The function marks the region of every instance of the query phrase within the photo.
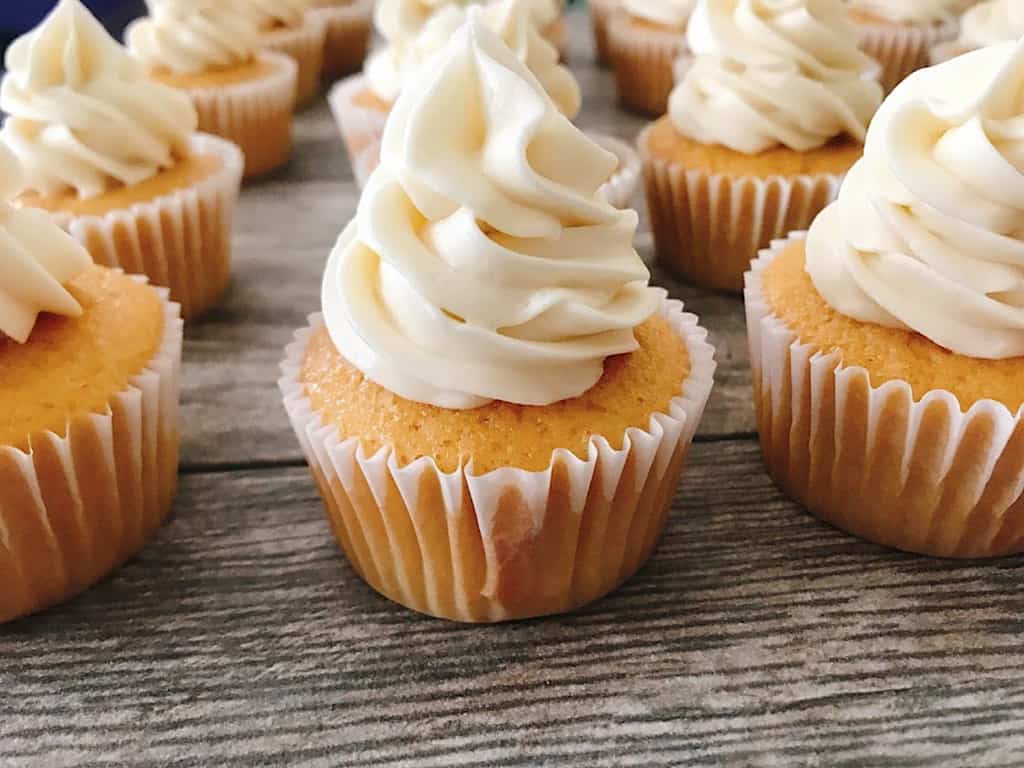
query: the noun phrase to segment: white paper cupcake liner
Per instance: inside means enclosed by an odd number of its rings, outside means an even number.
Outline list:
[[[357,439],[344,439],[334,427],[324,426],[298,378],[308,341],[323,320],[315,315],[287,349],[280,386],[289,417],[323,496],[334,532],[355,570],[381,594],[416,611],[457,621],[494,622],[571,610],[603,596],[630,577],[652,553],[713,384],[714,353],[695,317],[684,313],[681,302],[666,300],[660,309],[688,348],[692,371],[666,413],[653,413],[647,430],[627,429],[621,450],[614,450],[604,437],[593,437],[586,461],[567,451],[555,451],[548,469],[537,473],[509,467],[478,475],[468,466],[446,474],[427,456],[401,467],[389,448],[368,456]]]
[[[297,63],[297,72],[295,106],[300,107],[307,105],[313,100],[319,91],[324,55],[327,26],[325,17],[310,11],[305,14],[302,27],[276,29],[263,35],[263,49],[287,55]]]
[[[669,268],[697,285],[737,293],[743,290],[744,274],[760,250],[793,230],[806,229],[820,211],[836,198],[843,176],[838,174],[757,177],[710,174],[704,170],[687,168],[655,156],[646,149],[650,127],[637,140],[643,165],[651,227],[658,257]]]
[[[158,289],[164,302],[164,336],[153,359],[126,389],[113,397],[106,412],[80,415],[69,420],[64,437],[48,431],[32,435],[29,453],[6,445],[0,449],[0,623],[64,602],[93,585],[142,549],[170,511],[177,480],[178,452],[178,409],[183,325],[177,305],[166,300],[166,290]]]
[[[687,51],[685,32],[635,25],[622,9],[614,12],[607,26],[610,61],[614,71],[619,101],[627,109],[651,117],[658,117],[667,111],[668,98],[674,85],[674,61]]]
[[[271,172],[287,162],[292,147],[292,115],[295,104],[298,66],[293,59],[282,54],[265,51],[259,54],[259,59],[273,65],[273,73],[267,77],[234,85],[195,89],[189,89],[199,116],[199,130],[219,136],[238,145],[245,156],[245,179],[254,178]]]
[[[601,187],[601,192],[610,203],[619,208],[630,208],[639,183],[642,168],[639,155],[632,147],[620,140],[604,134],[587,131],[587,136],[593,141],[615,155],[619,160],[619,165],[613,176]]]
[[[955,20],[944,24],[927,27],[892,24],[857,24],[858,44],[862,50],[877,61],[881,67],[879,80],[887,94],[904,79],[915,71],[929,65],[930,50],[939,44],[955,39],[960,27]]]
[[[598,64],[605,67],[610,61],[608,33],[608,28],[614,13],[619,7],[621,0],[588,0],[588,5],[590,12],[594,42],[595,57]]]
[[[155,285],[169,287],[171,299],[181,305],[186,320],[200,316],[220,300],[230,281],[233,218],[239,193],[244,160],[236,145],[214,136],[196,134],[191,141],[192,153],[201,156],[216,156],[222,162],[219,170],[198,182],[154,199],[136,203],[127,209],[111,211],[103,215],[75,215],[59,212],[52,214],[57,223],[87,248],[96,264],[123,269],[127,273],[144,275]]]
[[[874,387],[865,368],[843,366],[842,356],[804,344],[772,311],[762,291],[762,273],[781,251],[805,233],[794,233],[789,240],[776,242],[762,253],[746,277],[745,299],[758,425],[768,471],[782,489],[822,519],[846,531],[878,543],[908,551],[947,557],[985,557],[1024,552],[1024,407],[1014,415],[1002,403],[981,400],[964,413],[952,392],[936,389],[915,402],[909,383],[895,380]]]
[[[322,75],[324,81],[332,83],[339,78],[360,71],[368,53],[371,35],[374,0],[354,0],[353,2],[315,8],[312,12],[317,14],[325,21],[326,31]]]
[[[360,189],[364,186],[369,176],[379,163],[380,148],[388,113],[381,110],[368,107],[356,103],[356,98],[367,89],[365,77],[361,74],[346,78],[335,85],[328,94],[328,102],[344,141],[355,178]]]

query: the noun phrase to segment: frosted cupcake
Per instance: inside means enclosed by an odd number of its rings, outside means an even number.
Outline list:
[[[5,622],[67,600],[101,579],[143,547],[169,512],[176,484],[178,435],[176,422],[182,330],[178,307],[139,278],[92,264],[87,252],[40,211],[12,207],[8,202],[20,187],[19,168],[10,151],[0,144],[0,364],[4,376],[0,393],[0,569],[0,622]]]
[[[609,29],[611,20],[621,4],[621,0],[588,0],[587,5],[590,15],[593,36],[595,57],[596,61],[599,65],[607,65],[610,61]]]
[[[931,49],[931,63],[939,63],[967,52],[1002,42],[1012,42],[1024,37],[1024,5],[1018,0],[988,0],[972,7],[961,17],[959,36],[956,40],[939,44]]]
[[[14,42],[7,50],[0,105],[7,116],[0,137],[24,167],[23,188],[15,204],[49,211],[55,221],[86,246],[96,263],[146,275],[154,284],[169,287],[172,299],[181,304],[186,318],[197,316],[215,304],[225,292],[230,276],[232,219],[240,184],[242,158],[236,147],[213,136],[195,133],[196,114],[187,95],[148,79],[142,66],[117,44],[77,0],[62,0],[37,29]]]
[[[347,79],[333,89],[329,100],[347,148],[357,183],[362,187],[379,162],[380,140],[391,105],[405,84],[416,76],[432,56],[442,49],[466,19],[466,9],[449,5],[430,16],[410,42],[394,42],[370,58],[365,75]],[[482,7],[481,20],[504,41],[539,81],[564,115],[574,118],[579,111],[581,102],[580,88],[572,73],[559,63],[557,51],[541,34],[537,23],[534,0],[496,0]],[[611,137],[595,134],[595,139],[619,158],[619,167],[603,191],[613,204],[624,208],[632,198],[638,184],[640,172],[639,159],[631,147]],[[397,31],[386,0],[377,9],[381,28]]]
[[[311,9],[325,22],[325,42],[323,56],[322,79],[329,83],[360,70],[368,53],[372,27],[374,0],[310,0]]]
[[[622,0],[620,9],[614,12],[607,26],[609,59],[615,75],[619,101],[628,109],[653,117],[664,115],[674,80],[674,62],[686,52],[686,27],[696,0]]]
[[[950,557],[987,557],[1024,551],[1024,134],[1024,45],[1004,44],[971,53],[911,76],[884,102],[870,129],[863,158],[848,174],[837,201],[816,219],[805,240],[797,235],[763,253],[748,278],[746,294],[759,429],[769,471],[782,488],[821,518],[867,539],[905,550]]]
[[[694,317],[647,283],[649,274],[632,246],[637,213],[613,208],[597,193],[616,161],[567,121],[517,57],[473,13],[442,54],[399,96],[387,125],[381,162],[363,194],[355,219],[345,230],[329,259],[323,285],[323,316],[315,316],[288,350],[281,381],[286,407],[324,498],[334,532],[354,568],[375,590],[414,610],[460,621],[499,621],[573,610],[607,593],[632,575],[653,551],[712,384],[713,353]],[[460,104],[464,120],[451,122],[451,104]]]
[[[261,34],[245,0],[150,0],[150,15],[134,22],[125,33],[128,46],[156,80],[190,94],[198,113],[200,130],[223,137],[239,146],[245,155],[245,178],[261,177],[287,163],[292,144],[292,115],[296,100],[297,66],[291,57],[261,49]]]
[[[262,48],[290,56],[297,65],[296,105],[301,106],[308,104],[318,94],[323,65],[327,25],[323,15],[312,12],[310,0],[241,0],[243,12],[250,18],[260,32]]]
[[[850,8],[850,20],[857,26],[860,47],[882,66],[880,81],[888,93],[909,74],[928,65],[930,52],[933,47],[956,38],[958,30],[956,0],[847,0]]]
[[[698,285],[735,292],[742,291],[743,275],[760,249],[794,229],[805,229],[817,213],[834,198],[842,176],[860,156],[867,126],[883,95],[873,78],[878,66],[859,50],[839,0],[793,0],[784,4],[767,0],[700,0],[688,30],[689,45],[696,57],[683,68],[683,77],[671,96],[669,114],[646,128],[637,141],[643,163],[652,228],[658,256],[665,264]]]

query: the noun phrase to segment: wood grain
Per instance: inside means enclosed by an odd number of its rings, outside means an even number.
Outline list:
[[[698,445],[661,547],[648,566],[619,592],[575,616],[493,627],[465,627],[416,616],[375,595],[353,574],[331,540],[306,469],[191,474],[184,477],[176,516],[143,555],[110,581],[61,609],[0,631],[0,742],[4,765],[376,765],[380,766],[591,765],[862,765],[1009,764],[1020,756],[1024,693],[1020,672],[1022,611],[1020,559],[985,566],[928,560],[881,550],[822,526],[786,501],[759,470],[757,448],[748,440]]]
[[[330,246],[356,206],[357,195],[334,125],[322,104],[299,117],[295,158],[280,175],[245,190],[237,223],[235,281],[223,307],[187,331],[183,431],[183,479],[173,518],[141,556],[105,583],[67,605],[0,629],[0,766],[15,768],[62,766],[369,766],[626,765],[987,766],[1024,764],[1024,600],[1020,593],[1024,557],[985,564],[927,560],[880,549],[821,525],[783,497],[765,476],[753,433],[748,363],[740,301],[686,287],[655,267],[653,278],[700,315],[719,351],[718,385],[661,546],[649,565],[620,591],[576,615],[493,627],[463,627],[413,615],[377,596],[356,577],[335,546],[276,392],[277,363],[291,334],[318,305],[320,274]],[[614,107],[609,75],[590,66],[586,19],[572,11],[573,62],[586,96],[582,125],[630,139],[643,123]],[[637,247],[650,259],[650,235],[642,230]]]

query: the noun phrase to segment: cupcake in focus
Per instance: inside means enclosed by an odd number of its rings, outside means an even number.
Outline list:
[[[835,197],[842,176],[860,156],[867,126],[883,95],[875,79],[877,65],[858,49],[840,0],[699,0],[687,36],[693,56],[682,69],[682,78],[671,94],[669,114],[647,127],[638,139],[657,254],[666,265],[698,285],[734,292],[742,291],[744,274],[761,247],[795,229],[805,229],[817,213]]]
[[[134,21],[126,31],[126,42],[132,53],[157,81],[186,92],[191,98],[198,113],[200,130],[225,138],[239,146],[245,157],[245,178],[255,178],[275,170],[287,162],[292,146],[292,114],[295,106],[298,67],[290,56],[263,50],[262,34],[245,0],[149,0],[149,16]]]
[[[391,106],[407,82],[414,79],[431,58],[442,50],[466,18],[467,8],[451,4],[426,15],[426,19],[411,38],[402,43],[401,31],[416,25],[395,23],[407,0],[383,0],[378,8],[378,25],[390,44],[370,57],[365,74],[345,80],[332,89],[329,101],[345,143],[357,183],[362,188],[379,161],[380,141]],[[562,113],[571,119],[578,114],[581,103],[580,87],[571,72],[560,64],[557,51],[541,33],[533,0],[494,0],[480,8],[482,21],[503,40],[538,80]],[[611,137],[595,134],[595,139],[619,158],[619,165],[603,192],[613,204],[623,208],[631,200],[638,184],[640,172],[639,159],[630,146]]]
[[[779,486],[822,519],[872,541],[910,551],[948,557],[985,557],[1024,552],[1024,151],[1024,44],[1007,43],[973,52],[908,77],[882,105],[869,131],[864,156],[846,177],[837,201],[818,216],[806,237],[796,235],[764,252],[747,279],[746,300],[759,428],[767,467]]]
[[[668,98],[674,84],[674,67],[676,60],[686,52],[686,32],[689,19],[697,0],[622,0],[620,8],[612,14],[607,26],[609,59],[615,75],[619,101],[626,108],[647,116],[656,117],[665,114]]]
[[[143,67],[114,40],[77,0],[62,0],[38,28],[12,43],[6,54],[0,106],[7,115],[0,138],[14,153],[23,169],[16,205],[44,210],[88,249],[95,263],[147,276],[154,284],[169,287],[172,300],[180,303],[187,319],[203,313],[221,299],[230,279],[232,221],[241,179],[242,159],[236,146],[212,136],[196,133],[197,115],[188,96],[148,78]]]
[[[178,306],[166,300],[166,291],[149,287],[143,278],[125,276],[121,271],[93,265],[87,251],[41,211],[14,207],[9,202],[21,186],[20,169],[11,152],[0,143],[0,368],[4,374],[0,393],[0,569],[0,623],[64,602],[92,585],[142,549],[169,512],[176,484],[178,453],[177,409],[182,327]]]
[[[240,11],[246,14],[260,32],[261,46],[266,50],[274,51],[291,57],[297,63],[296,106],[306,106],[318,94],[322,72],[326,39],[327,23],[324,15],[312,12],[310,0],[241,0]]]
[[[1012,42],[1024,37],[1024,4],[1016,0],[986,0],[967,10],[960,19],[959,37],[955,40],[943,43],[932,48],[930,57],[933,64],[940,63],[967,52],[1003,42]]]
[[[310,0],[310,8],[325,22],[325,43],[323,53],[322,79],[329,84],[342,77],[360,71],[367,56],[373,25],[374,0]]]
[[[931,48],[956,38],[958,29],[957,19],[958,11],[956,0],[847,0],[850,10],[850,21],[857,27],[860,47],[879,63],[882,69],[879,78],[886,94],[911,73],[929,64]]]
[[[568,611],[599,598],[631,576],[653,552],[712,384],[713,353],[695,319],[648,282],[649,275],[632,244],[638,215],[610,206],[597,191],[615,168],[615,159],[574,127],[518,59],[473,11],[442,54],[402,91],[387,123],[381,163],[363,193],[355,219],[343,233],[328,262],[323,283],[323,310],[289,347],[281,381],[285,404],[325,502],[333,530],[353,567],[378,592],[414,610],[459,621],[500,621]],[[451,122],[452,104],[458,104],[465,119]]]

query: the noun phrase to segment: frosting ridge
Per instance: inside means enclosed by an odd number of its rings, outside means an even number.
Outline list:
[[[854,30],[846,21],[846,12],[839,0],[701,0],[691,19],[687,34],[689,48],[695,57],[684,70],[669,99],[669,115],[679,132],[704,144],[721,144],[739,152],[754,154],[781,144],[797,151],[811,150],[844,133],[862,142],[869,122],[882,99],[882,89],[875,80],[878,65],[857,47]]]
[[[1006,41],[1014,41],[1024,36],[1024,4],[1016,0],[988,0],[969,9],[962,15],[960,23],[960,43],[973,48],[978,48]]]
[[[1024,43],[1006,43],[970,53],[910,76],[885,101],[870,129],[864,156],[850,171],[837,199],[812,225],[807,242],[807,267],[818,291],[834,309],[858,320],[912,330],[955,353],[978,358],[997,359],[1024,355],[1024,50]]]
[[[630,16],[662,26],[684,29],[697,1],[698,0],[623,0],[623,6]]]
[[[20,343],[26,342],[40,312],[49,312],[72,316],[81,315],[81,306],[63,285],[91,266],[91,259],[85,249],[62,230],[43,211],[15,208],[8,201],[21,190],[21,169],[11,151],[0,142],[0,332]]]
[[[955,21],[955,0],[847,0],[851,8],[865,13],[876,18],[896,23],[922,25],[930,25]]]
[[[134,56],[141,60],[149,70],[163,69],[178,74],[194,74],[239,66],[251,60],[258,49],[260,32],[252,16],[242,12],[241,0],[148,0],[149,15],[138,19],[130,24],[125,33],[126,44]]]
[[[141,65],[114,41],[78,0],[62,0],[37,29],[11,43],[5,58],[7,73],[0,88],[0,106],[7,115],[0,137],[14,152],[23,166],[26,187],[47,195],[74,188],[81,198],[94,197],[117,185],[130,185],[150,178],[188,152],[190,137],[197,127],[197,115],[188,95],[150,80]]]
[[[322,300],[327,329],[339,351],[369,378],[404,398],[448,408],[473,408],[494,400],[540,406],[582,394],[601,378],[605,357],[635,350],[634,327],[653,314],[663,293],[647,285],[649,274],[632,246],[637,213],[613,208],[596,192],[617,166],[615,157],[590,141],[557,110],[537,81],[473,11],[445,50],[397,100],[385,130],[380,165],[369,180],[356,215],[331,254],[324,278]],[[463,118],[455,125],[444,121],[455,109]]]

